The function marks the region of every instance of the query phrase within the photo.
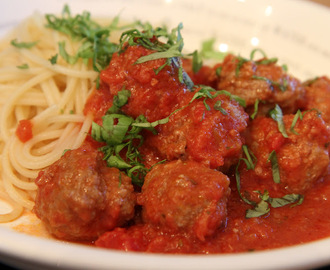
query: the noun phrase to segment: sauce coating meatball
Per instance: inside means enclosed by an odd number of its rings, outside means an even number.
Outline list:
[[[69,240],[94,240],[101,234],[106,231],[122,225],[134,216],[134,210],[136,199],[130,178],[125,175],[115,168],[110,168],[106,166],[99,151],[92,149],[89,145],[85,145],[77,149],[68,151],[57,161],[49,167],[39,173],[39,175],[35,181],[38,187],[38,192],[35,201],[34,213],[42,220],[50,232],[58,238]]]
[[[323,76],[304,84],[306,84],[306,93],[305,97],[307,103],[305,109],[307,110],[316,109],[321,112],[321,115],[324,120],[327,124],[330,124],[330,105],[329,107],[330,101],[330,80],[327,76]]]
[[[327,170],[329,163],[329,155],[327,145],[330,140],[330,136],[329,129],[315,110],[304,113],[303,118],[298,120],[294,126],[294,130],[290,129],[295,115],[287,115],[283,116],[283,121],[288,136],[286,139],[279,130],[277,123],[272,118],[260,117],[253,121],[248,130],[247,139],[247,145],[258,161],[253,172],[248,172],[250,179],[262,179],[263,184],[266,182],[276,187],[280,187],[288,191],[298,193],[303,193],[307,190],[312,187],[315,182],[327,174]],[[278,163],[280,178],[280,182],[278,185],[273,182],[271,164],[269,159],[270,155],[273,150],[275,151]],[[244,172],[241,177],[244,179]]]
[[[252,106],[257,100],[262,101],[258,106],[264,108],[259,110],[259,114],[266,112],[275,104],[279,104],[285,113],[290,113],[295,112],[297,108],[301,105],[304,93],[304,88],[299,80],[287,74],[283,68],[274,62],[269,62],[265,64],[260,59],[259,61],[243,60],[231,54],[229,54],[222,63],[215,66],[213,70],[221,70],[219,75],[217,76],[217,89],[224,89],[240,97],[244,98],[248,107]]]
[[[160,164],[154,167],[147,175],[142,189],[142,193],[138,196],[138,203],[143,206],[142,214],[144,222],[159,225],[175,232],[184,230],[192,232],[193,235],[203,241],[208,236],[212,235],[219,227],[225,223],[227,214],[226,205],[230,193],[229,180],[227,176],[218,171],[201,166],[195,162],[172,161],[164,164]]]
[[[149,61],[139,64],[134,64],[140,57],[148,55],[154,52],[141,46],[128,46],[122,53],[113,55],[112,59],[108,67],[100,73],[100,78],[104,87],[108,88],[112,95],[115,95],[124,88],[130,91],[131,95],[127,105],[122,108],[124,113],[135,118],[140,115],[144,115],[148,121],[153,121],[167,117],[181,101],[181,95],[188,91],[185,85],[178,80],[178,68],[173,65],[166,65],[166,59],[158,59]],[[164,65],[160,72],[154,72]]]
[[[215,99],[203,99],[195,100],[189,105],[171,116],[168,123],[157,127],[158,132],[157,136],[151,135],[147,138],[145,147],[155,150],[156,149],[161,159],[174,160],[178,159],[187,160],[193,160],[213,169],[218,168],[225,170],[236,162],[240,156],[243,139],[241,134],[245,129],[247,125],[248,116],[240,105],[234,100],[225,95],[218,95]],[[189,94],[192,97],[194,93]]]

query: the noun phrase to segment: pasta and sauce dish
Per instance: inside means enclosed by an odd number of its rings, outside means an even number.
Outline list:
[[[79,242],[103,248],[152,253],[210,254],[248,252],[290,246],[330,237],[330,187],[329,174],[330,110],[330,79],[325,75],[302,81],[290,74],[288,66],[278,64],[277,57],[270,57],[261,49],[254,49],[248,57],[229,53],[220,60],[204,61],[205,51],[185,52],[181,24],[172,30],[139,21],[127,24],[119,23],[119,17],[106,24],[95,22],[88,12],[73,16],[66,5],[61,16],[50,14],[44,16],[36,15],[26,20],[3,39],[0,44],[1,160],[1,197],[11,205],[12,211],[0,215],[1,222],[9,222],[17,219],[26,212],[31,212],[38,217],[53,237],[67,241]],[[207,54],[220,56],[209,45]]]

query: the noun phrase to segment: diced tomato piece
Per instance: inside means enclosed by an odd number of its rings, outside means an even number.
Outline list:
[[[22,120],[20,120],[16,130],[16,135],[19,139],[20,141],[24,143],[28,141],[33,138],[33,134],[32,129],[33,125],[31,121],[26,119]]]

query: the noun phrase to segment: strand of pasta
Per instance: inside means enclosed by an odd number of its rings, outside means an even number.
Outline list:
[[[93,87],[97,74],[91,67],[80,61],[73,65],[67,64],[63,59],[59,59],[56,64],[51,64],[49,58],[58,53],[58,42],[64,40],[69,53],[76,51],[79,45],[68,39],[61,34],[44,27],[44,20],[37,14],[26,20],[20,25],[0,43],[0,106],[1,110],[0,123],[1,176],[0,187],[0,197],[9,203],[13,209],[8,213],[0,213],[0,222],[6,222],[17,219],[21,214],[24,208],[29,210],[33,208],[36,189],[35,179],[40,171],[53,163],[62,155],[64,150],[77,148],[83,143],[91,127],[92,121],[92,116],[83,116],[84,104]],[[29,119],[33,125],[33,138],[23,144],[16,136],[15,132],[18,122],[22,119]],[[10,40],[15,38],[19,41],[30,42],[38,41],[36,46],[31,49],[18,49],[8,44]],[[19,69],[19,65],[27,65],[28,69]]]
[[[51,72],[47,71],[43,73],[34,77],[28,81],[18,89],[10,96],[8,100],[4,105],[2,109],[2,112],[0,120],[0,132],[2,137],[5,141],[9,139],[10,135],[7,119],[9,118],[14,106],[13,104],[17,101],[20,96],[27,91],[32,87],[44,80],[52,76],[54,74]]]
[[[8,195],[5,190],[0,189],[0,198],[4,198],[9,205],[10,205],[13,210],[10,211],[6,213],[0,215],[0,223],[7,222],[15,220],[19,217],[20,217],[24,209],[21,205],[12,200]]]

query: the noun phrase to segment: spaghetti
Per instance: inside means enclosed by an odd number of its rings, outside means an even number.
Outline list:
[[[63,59],[59,57],[55,64],[48,60],[59,53],[59,42],[65,42],[67,53],[75,53],[80,45],[78,41],[74,41],[64,34],[45,27],[45,19],[39,14],[35,14],[19,25],[0,42],[0,142],[1,166],[0,199],[10,203],[12,210],[8,213],[1,213],[0,222],[8,222],[16,219],[23,213],[24,209],[31,210],[34,204],[35,193],[37,188],[34,181],[40,170],[55,162],[63,153],[64,149],[73,149],[79,147],[84,140],[92,122],[92,117],[83,115],[84,103],[94,86],[97,75],[90,62],[86,63],[81,58],[73,64],[69,64]],[[16,129],[20,121],[27,119],[31,122],[33,137],[24,144],[15,134]],[[20,48],[11,44],[12,40],[16,42],[35,43],[31,48]]]

